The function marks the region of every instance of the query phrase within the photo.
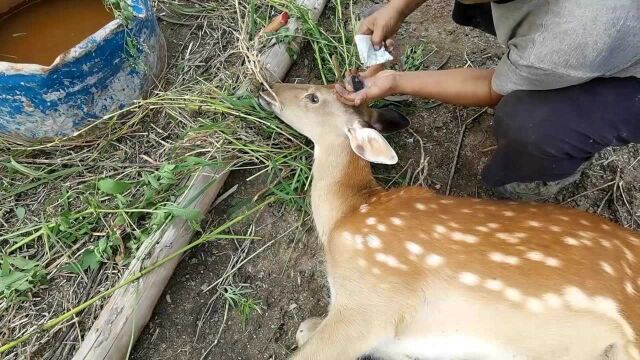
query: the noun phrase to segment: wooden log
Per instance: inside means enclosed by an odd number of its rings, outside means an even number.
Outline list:
[[[124,359],[131,343],[137,339],[150,318],[153,310],[180,259],[176,257],[159,268],[143,277],[137,282],[115,292],[104,307],[90,330],[85,337],[73,359],[78,360],[87,360]],[[194,232],[188,223],[181,219],[173,219],[147,240],[139,250],[123,278],[124,279],[162,259],[188,244]],[[203,168],[200,172],[194,175],[186,192],[182,197],[179,206],[196,208],[206,214],[228,175],[228,171],[218,172],[211,168]],[[264,70],[270,80],[283,80],[292,63],[292,59],[288,56],[286,44],[276,44],[265,52],[261,57]],[[317,20],[322,12],[327,0],[297,0],[300,4],[310,9],[313,19]],[[288,25],[292,32],[298,31],[299,23],[296,19],[291,19]],[[299,40],[295,45],[300,46]],[[198,199],[193,201],[194,196]]]
[[[85,337],[73,359],[125,359],[131,340],[135,341],[148,321],[157,302],[181,258],[179,255],[138,281],[115,292],[104,307],[90,330]],[[187,220],[175,218],[157,231],[141,246],[123,277],[125,279],[137,273],[189,244],[194,231]],[[211,168],[204,168],[192,177],[188,188],[178,203],[182,207],[196,208],[206,214],[228,175],[228,171],[217,171]]]
[[[289,45],[282,43],[278,43],[267,50],[262,56],[262,68],[265,73],[267,80],[272,82],[284,79],[293,62],[286,51]],[[314,21],[318,20],[328,0],[298,0],[298,3],[304,6],[310,10],[310,14]],[[297,33],[300,26],[299,20],[293,17],[289,19],[288,27],[291,33]],[[289,46],[299,47],[301,43],[301,39],[297,37],[297,40]]]

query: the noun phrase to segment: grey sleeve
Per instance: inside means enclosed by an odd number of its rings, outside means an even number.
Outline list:
[[[578,74],[572,74],[568,72],[561,72],[534,66],[525,62],[519,61],[516,54],[510,51],[503,56],[496,69],[492,81],[492,86],[495,92],[505,95],[516,90],[544,90],[560,88],[587,82],[595,77],[591,74],[586,73]]]

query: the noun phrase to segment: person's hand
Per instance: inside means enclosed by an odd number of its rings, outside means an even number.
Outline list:
[[[389,3],[383,7],[364,19],[361,23],[358,32],[364,35],[371,35],[372,43],[376,49],[380,49],[386,41],[395,35],[399,29],[404,18],[402,11],[390,3]]]
[[[344,85],[338,83],[335,85],[336,95],[339,101],[350,106],[359,106],[385,97],[393,94],[397,90],[396,81],[397,72],[390,70],[379,71],[379,68],[373,67],[366,72],[359,74],[359,78],[363,83],[364,87],[362,90],[355,92],[349,80],[351,75],[357,75],[357,72],[351,72],[346,76],[347,80]]]

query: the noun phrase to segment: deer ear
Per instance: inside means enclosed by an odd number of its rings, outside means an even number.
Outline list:
[[[389,144],[379,132],[371,128],[361,127],[351,127],[346,130],[351,146],[354,152],[365,160],[375,163],[391,165],[397,163],[398,159],[397,155]]]
[[[406,129],[406,128],[410,126],[410,122],[408,118],[401,113],[391,108],[383,108],[381,109],[370,109],[366,120],[369,125],[383,134],[387,134]]]

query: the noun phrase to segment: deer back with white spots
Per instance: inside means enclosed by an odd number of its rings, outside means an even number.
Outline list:
[[[328,314],[324,319],[312,318],[301,324],[297,338],[300,347],[293,359],[354,359],[364,354],[393,359],[428,358],[465,359],[640,359],[638,337],[640,329],[640,236],[600,217],[577,210],[546,204],[523,203],[442,196],[420,187],[409,187],[386,190],[373,181],[369,162],[394,163],[398,156],[379,133],[408,127],[407,119],[395,112],[350,108],[337,101],[330,87],[281,84],[262,94],[262,103],[290,125],[311,139],[315,148],[311,197],[315,225],[324,246],[331,298]]]

